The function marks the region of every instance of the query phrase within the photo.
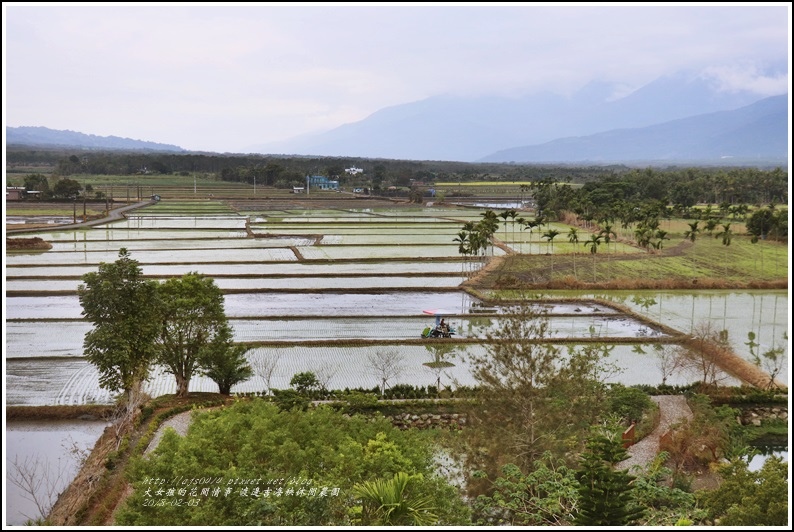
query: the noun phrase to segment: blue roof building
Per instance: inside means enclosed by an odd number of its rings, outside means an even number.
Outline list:
[[[317,188],[323,190],[339,190],[339,180],[331,180],[327,177],[323,176],[308,176],[308,183],[310,188]]]

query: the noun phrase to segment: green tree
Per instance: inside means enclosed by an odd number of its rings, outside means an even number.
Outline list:
[[[565,355],[556,345],[545,342],[551,335],[548,318],[528,303],[522,303],[508,309],[493,330],[487,332],[484,354],[470,354],[472,373],[478,384],[478,394],[468,413],[468,424],[464,435],[472,449],[487,449],[485,453],[473,452],[467,457],[473,470],[482,470],[494,478],[502,464],[512,462],[527,472],[546,450],[559,456],[578,449],[578,443],[605,407],[606,388],[601,381],[606,369],[603,363],[605,353],[594,346],[571,350]]]
[[[697,235],[700,231],[699,226],[698,228],[699,224],[698,220],[693,222],[689,223],[688,222],[689,228],[684,234],[684,238],[689,240],[694,243],[696,239]]]
[[[510,218],[511,214],[509,210],[508,210],[501,212],[498,216],[502,218],[504,223],[505,235],[507,235],[507,222],[508,218]]]
[[[299,394],[303,396],[310,397],[314,396],[321,389],[321,385],[315,373],[313,372],[302,372],[294,375],[291,379],[289,385]]]
[[[458,251],[463,257],[462,267],[462,271],[469,277],[469,272],[466,266],[468,262],[467,257],[471,255],[470,239],[473,229],[473,222],[468,222],[464,226],[462,230],[458,232],[457,237],[453,239],[454,242],[458,242],[459,246]]]
[[[570,227],[568,234],[568,241],[572,244],[574,251],[573,255],[574,275],[577,280],[578,276],[576,270],[576,257],[577,253],[576,250],[576,246],[579,242],[578,233],[577,229],[574,227]]]
[[[728,271],[728,254],[727,249],[730,245],[732,241],[733,233],[731,229],[731,223],[722,224],[722,231],[715,235],[715,238],[721,239],[723,245],[725,250],[725,259],[724,263],[725,267],[725,276],[727,279]]]
[[[528,241],[529,249],[529,254],[531,254],[532,242],[532,235],[533,231],[541,225],[542,221],[537,219],[531,220],[526,222],[522,230],[529,230],[529,237]]]
[[[755,211],[746,223],[746,228],[749,234],[757,239],[766,240],[768,236],[775,236],[779,233],[778,228],[779,219],[776,215],[776,211],[769,208],[763,208]]]
[[[759,471],[749,471],[748,463],[740,459],[736,459],[719,469],[722,481],[716,490],[702,492],[700,500],[712,520],[719,526],[749,527],[766,526],[789,526],[788,506],[789,492],[787,463],[777,457],[768,457]]]
[[[214,338],[200,351],[200,364],[203,374],[211,379],[218,385],[220,394],[229,395],[233,386],[250,378],[253,374],[253,370],[246,358],[247,347],[243,345],[235,345],[232,341],[231,329],[227,326],[220,327]]]
[[[555,229],[549,229],[541,236],[545,239],[547,239],[551,247],[550,259],[551,261],[551,274],[549,279],[552,280],[553,274],[553,259],[554,255],[553,250],[553,240],[561,233]]]
[[[645,509],[645,514],[641,522],[635,523],[644,526],[665,526],[700,523],[707,516],[705,511],[698,505],[695,495],[678,487],[668,485],[672,473],[670,469],[664,466],[669,457],[668,453],[661,452],[649,463],[643,466],[635,466],[638,474],[632,483],[632,495],[634,502],[637,506]]]
[[[93,324],[93,329],[86,333],[84,341],[84,353],[88,361],[99,370],[99,382],[101,387],[112,391],[123,390],[126,394],[139,386],[148,375],[149,368],[156,353],[155,342],[159,329],[160,307],[156,282],[143,279],[139,263],[131,258],[126,248],[120,248],[118,259],[112,263],[100,263],[98,271],[85,274],[78,288],[78,295],[84,317]]]
[[[409,199],[411,203],[415,203],[419,204],[423,203],[423,198],[425,194],[425,188],[415,186],[410,189],[409,195]]]
[[[33,191],[37,191],[41,193],[40,198],[43,199],[47,199],[50,195],[50,189],[47,177],[42,174],[28,174],[24,180],[24,186],[27,192]]]
[[[223,347],[225,341],[219,341],[218,336],[225,337],[228,347],[228,321],[225,315],[223,295],[213,279],[205,277],[195,272],[191,272],[179,278],[172,278],[160,285],[159,290],[162,306],[159,335],[157,341],[157,362],[165,367],[167,371],[175,376],[178,396],[182,397],[187,395],[190,382],[194,374],[199,370],[204,352],[212,345],[217,354]]]
[[[603,237],[607,248],[607,252],[609,255],[609,245],[613,237],[617,239],[617,235],[613,229],[612,224],[606,224],[600,232],[599,235]]]
[[[476,224],[477,230],[483,242],[491,245],[492,251],[493,253],[493,236],[499,228],[498,216],[495,212],[489,209],[482,213],[481,212],[482,219]]]
[[[500,474],[491,484],[488,495],[480,495],[473,502],[474,517],[478,525],[505,526],[566,526],[572,523],[578,499],[578,484],[575,478],[575,470],[568,467],[563,459],[555,458],[547,451],[533,466],[531,473],[525,474],[514,464],[507,464],[501,468]]]
[[[614,415],[619,417],[623,423],[627,426],[633,421],[637,421],[641,420],[646,412],[650,411],[654,408],[655,404],[645,392],[633,387],[627,387],[618,383],[612,383],[609,389],[609,411]]]
[[[580,456],[580,468],[576,475],[579,485],[579,505],[575,521],[576,525],[591,526],[623,526],[632,524],[643,516],[643,510],[633,502],[632,485],[633,476],[622,470],[616,470],[614,466],[629,456],[622,444],[619,427],[611,426],[603,426],[596,429],[586,444],[587,451]]]
[[[593,279],[595,284],[597,279],[596,274],[596,256],[598,248],[601,243],[601,239],[600,235],[590,234],[590,239],[584,242],[584,246],[590,248],[590,252],[593,257]]]
[[[54,184],[52,191],[55,198],[74,198],[79,196],[82,187],[78,181],[66,178],[61,178]]]
[[[392,479],[402,472],[411,478],[403,494],[411,507],[418,510],[417,500],[432,500],[435,526],[463,525],[469,523],[468,512],[457,489],[436,473],[432,458],[437,449],[426,432],[413,430],[400,431],[382,416],[350,416],[324,405],[304,412],[297,409],[285,411],[266,401],[256,398],[250,401],[240,401],[228,407],[194,414],[186,436],[180,437],[172,430],[167,430],[157,449],[146,457],[135,460],[128,470],[133,492],[116,515],[116,524],[122,526],[218,526],[323,527],[352,525],[364,515],[360,500],[353,492],[353,485]],[[180,484],[179,479],[212,479],[203,485]],[[166,495],[168,488],[186,488],[184,494]],[[184,500],[184,505],[156,504],[161,499],[165,501]],[[151,479],[162,479],[169,485],[155,486]],[[205,496],[201,492],[204,487],[210,489]],[[186,504],[194,498],[196,504]]]

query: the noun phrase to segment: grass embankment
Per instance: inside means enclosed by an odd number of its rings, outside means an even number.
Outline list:
[[[87,419],[94,420],[106,419],[115,408],[109,405],[72,405],[66,406],[62,405],[40,406],[11,406],[6,406],[6,419],[9,421],[41,421],[64,420],[78,419],[85,420]]]
[[[469,283],[476,287],[486,289],[581,289],[585,290],[662,289],[782,289],[788,288],[788,246],[784,243],[763,241],[753,244],[747,235],[735,236],[727,247],[720,240],[706,236],[693,242],[672,234],[667,248],[639,253],[613,253],[602,247],[595,253],[574,252],[562,253],[556,248],[554,254],[512,254],[500,258],[489,268]]]
[[[76,214],[78,219],[81,219],[83,215],[83,205],[81,200],[76,206],[72,202],[64,203],[50,202],[52,203],[32,202],[6,203],[6,216],[23,216],[27,217],[42,216],[40,217],[55,216],[72,217]],[[87,216],[104,215],[106,206],[104,200],[100,203],[96,202],[87,203],[85,211]]]
[[[162,396],[148,402],[140,411],[130,427],[117,436],[112,427],[108,427],[99,439],[85,463],[72,483],[59,497],[46,519],[46,524],[57,526],[103,526],[112,525],[112,514],[129,489],[125,474],[126,468],[132,458],[142,455],[161,423],[173,415],[198,407],[216,406],[232,401],[231,397],[213,393],[193,392],[183,399],[172,395]]]

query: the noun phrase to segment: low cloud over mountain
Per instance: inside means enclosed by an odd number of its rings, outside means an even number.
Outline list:
[[[263,153],[346,156],[423,160],[476,161],[491,157],[494,153],[516,147],[540,144],[563,138],[591,135],[618,129],[647,127],[689,117],[721,111],[735,110],[756,102],[763,97],[748,91],[723,91],[706,78],[682,75],[663,77],[623,97],[615,97],[621,90],[613,84],[593,82],[569,97],[548,93],[534,94],[519,98],[491,97],[470,98],[439,96],[412,103],[385,108],[358,122],[347,124],[318,135],[304,136],[283,142],[250,146],[249,151]],[[776,143],[788,143],[786,135]]]
[[[788,158],[788,97],[784,95],[767,98],[736,110],[703,114],[643,128],[617,129],[588,136],[563,138],[539,145],[518,147],[499,151],[481,159],[477,162],[556,163],[593,162],[597,163],[614,162],[740,162],[760,161],[785,163]]]

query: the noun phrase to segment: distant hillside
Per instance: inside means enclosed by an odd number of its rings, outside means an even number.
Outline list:
[[[539,144],[566,137],[588,135],[620,128],[640,128],[701,114],[736,109],[759,101],[759,95],[746,91],[727,92],[718,90],[707,78],[682,73],[658,79],[623,97],[616,97],[620,89],[612,83],[592,82],[574,94],[567,96],[546,92],[530,94],[515,98],[489,96],[471,97],[436,96],[419,101],[385,108],[358,122],[346,124],[321,134],[307,135],[281,142],[249,146],[245,151],[274,154],[288,154],[472,162],[504,149]]]
[[[71,148],[149,151],[181,152],[187,151],[178,146],[112,136],[105,137],[65,130],[55,130],[44,127],[6,127],[6,145],[65,147]]]
[[[788,95],[781,95],[764,99],[736,110],[704,114],[642,128],[612,130],[588,136],[563,138],[542,144],[501,150],[479,160],[478,162],[556,163],[655,161],[686,162],[731,162],[759,160],[784,162],[788,160],[789,140],[788,115]]]

